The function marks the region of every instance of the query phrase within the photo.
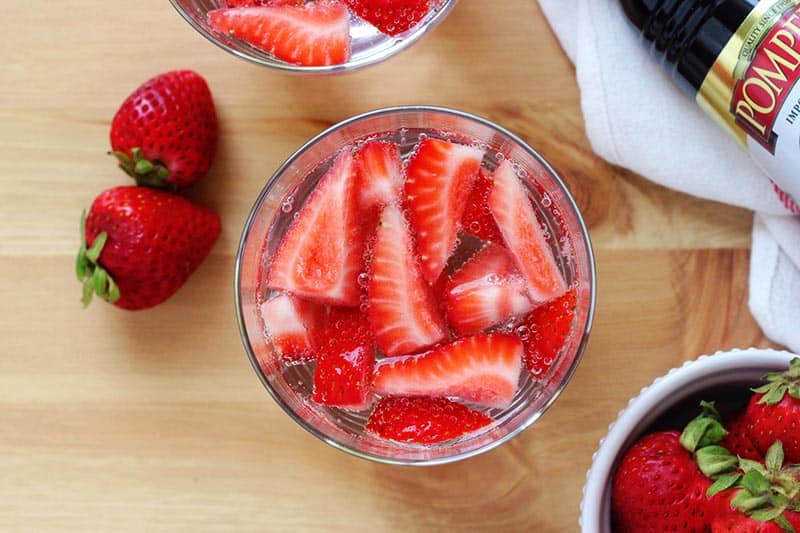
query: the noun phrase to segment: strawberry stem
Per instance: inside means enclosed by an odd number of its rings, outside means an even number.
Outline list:
[[[790,363],[790,368],[784,372],[773,372],[765,375],[766,385],[752,389],[754,392],[763,395],[757,402],[763,404],[774,405],[780,402],[787,393],[793,398],[800,399],[800,357],[795,357]]]
[[[153,162],[145,158],[142,148],[136,147],[131,149],[130,155],[122,151],[112,151],[108,154],[115,156],[119,163],[119,167],[131,177],[136,180],[137,185],[158,188],[173,188],[167,181],[169,172],[165,165],[158,161]]]
[[[105,300],[112,304],[119,300],[121,294],[117,285],[107,271],[97,263],[109,235],[105,231],[97,235],[91,246],[87,248],[86,233],[86,210],[82,214],[80,227],[81,231],[81,243],[76,260],[76,276],[83,284],[81,300],[85,309],[90,304],[94,293]]]

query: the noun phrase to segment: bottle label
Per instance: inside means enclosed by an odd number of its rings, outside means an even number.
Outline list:
[[[753,158],[772,178],[776,184],[796,200],[800,200],[800,88],[795,85],[800,76],[800,0],[762,0],[756,6],[725,47],[706,77],[697,95],[697,102],[750,151]]]

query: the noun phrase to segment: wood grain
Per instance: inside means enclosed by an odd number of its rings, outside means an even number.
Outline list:
[[[78,0],[69,3],[69,16],[43,0],[4,5],[9,25],[0,47],[4,62],[0,102],[0,344],[0,531],[262,531],[266,530],[473,531],[497,530],[551,532],[576,531],[582,483],[596,444],[618,411],[644,386],[680,362],[717,349],[769,344],[746,311],[750,214],[667,190],[594,157],[585,138],[573,70],[532,0],[507,0],[489,9],[480,0],[462,0],[449,18],[426,39],[389,62],[351,75],[328,78],[289,77],[234,59],[193,33],[166,1],[144,0],[136,5]],[[458,464],[421,470],[380,466],[352,458],[321,443],[300,429],[270,400],[253,373],[238,339],[233,310],[233,258],[241,226],[256,196],[274,169],[307,138],[344,117],[378,107],[404,103],[440,104],[471,111],[500,122],[539,149],[564,176],[584,213],[596,248],[599,281],[597,315],[590,345],[572,383],[543,419],[513,441],[481,457]],[[97,304],[82,312],[72,271],[79,213],[100,190],[126,181],[106,154],[109,121],[120,101],[140,82],[157,72],[179,67],[196,69],[208,79],[220,113],[221,139],[218,158],[209,177],[189,194],[219,210],[225,230],[212,255],[176,296],[154,310],[134,314]]]

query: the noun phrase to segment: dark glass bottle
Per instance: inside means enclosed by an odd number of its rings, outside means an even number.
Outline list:
[[[800,75],[800,0],[621,0],[624,12],[651,45],[652,52],[662,61],[682,87],[692,95],[700,106],[747,148],[753,158],[783,190],[796,200],[800,200],[800,89],[794,86]]]

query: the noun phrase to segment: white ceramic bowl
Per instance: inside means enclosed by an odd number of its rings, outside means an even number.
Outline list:
[[[761,378],[768,372],[787,369],[790,361],[796,355],[789,352],[764,349],[750,349],[725,352],[702,356],[670,371],[647,387],[622,410],[606,435],[601,441],[588,474],[581,505],[580,525],[583,533],[611,533],[610,483],[619,460],[627,448],[641,436],[659,417],[682,401],[705,390],[728,385],[751,387],[761,382]]]

